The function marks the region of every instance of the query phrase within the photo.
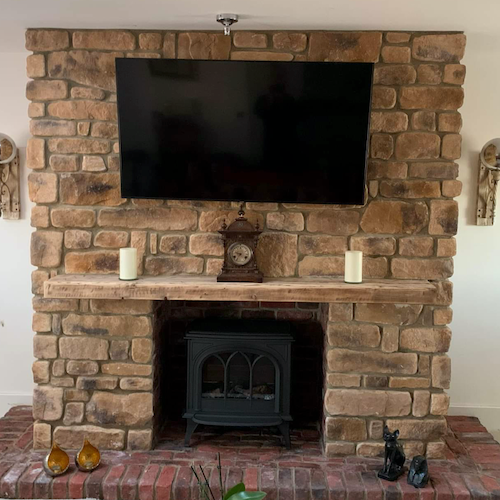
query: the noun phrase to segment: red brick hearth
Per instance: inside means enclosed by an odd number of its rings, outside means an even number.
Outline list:
[[[41,462],[45,453],[32,451],[32,419],[30,406],[12,408],[0,422],[0,497],[5,498],[82,498],[89,497],[110,500],[157,499],[198,500],[198,492],[189,465],[202,463],[210,474],[216,458],[216,450],[221,452],[228,487],[244,479],[248,489],[261,489],[267,492],[269,500],[384,500],[410,499],[415,500],[456,500],[500,498],[500,446],[475,417],[448,417],[447,456],[446,460],[430,460],[431,483],[424,489],[417,490],[407,484],[405,475],[396,483],[381,481],[375,476],[382,463],[382,458],[347,457],[343,458],[324,458],[314,431],[295,431],[292,436],[292,451],[287,451],[277,445],[272,436],[229,433],[217,436],[206,432],[202,443],[189,449],[182,446],[182,429],[173,429],[156,450],[147,452],[104,452],[102,465],[91,474],[80,472],[73,466],[65,476],[53,479],[44,473]],[[216,485],[216,474],[211,474],[211,479]]]

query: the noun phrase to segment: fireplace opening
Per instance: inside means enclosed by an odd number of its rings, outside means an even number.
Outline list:
[[[181,446],[187,436],[192,446],[223,439],[259,440],[280,444],[281,436],[288,436],[288,423],[291,429],[292,443],[303,435],[319,437],[319,428],[322,417],[323,385],[323,353],[324,335],[321,323],[321,310],[318,304],[300,303],[164,301],[157,306],[154,332],[155,346],[154,371],[154,426],[157,447],[175,444]],[[268,325],[267,330],[274,328],[275,342],[288,344],[289,367],[286,396],[283,401],[283,380],[285,367],[268,348],[272,332],[249,341],[235,331],[239,326],[247,329],[255,321]],[[196,367],[197,374],[188,376],[190,349],[204,351],[196,342],[211,342],[212,351],[203,355]],[[189,413],[194,408],[203,408],[204,413],[195,426]],[[225,414],[221,408],[234,409],[240,420]],[[256,418],[255,425],[249,420],[241,420],[247,413]],[[285,413],[287,423],[280,427]],[[227,330],[223,325],[234,325]],[[239,338],[240,346],[234,343]],[[283,444],[289,444],[286,437]]]

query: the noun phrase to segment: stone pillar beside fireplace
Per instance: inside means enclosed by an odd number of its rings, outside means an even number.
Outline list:
[[[449,279],[452,275],[458,217],[456,198],[461,191],[456,160],[460,157],[464,67],[460,63],[465,51],[465,36],[459,33],[377,32],[234,32],[230,37],[210,32],[31,29],[26,33],[27,62],[30,129],[33,136],[28,142],[29,194],[34,206],[31,217],[33,232],[31,250],[34,321],[34,417],[34,447],[48,448],[53,439],[66,448],[77,448],[86,434],[102,449],[148,449],[154,445],[153,413],[155,301],[142,300],[115,300],[44,297],[44,283],[60,274],[101,275],[117,274],[119,247],[137,247],[139,276],[153,276],[182,274],[215,276],[221,268],[222,245],[217,232],[223,221],[237,216],[237,203],[121,199],[120,192],[119,159],[114,58],[129,57],[348,62],[375,62],[366,206],[346,206],[246,203],[247,217],[263,229],[257,252],[258,264],[266,278],[308,278],[312,276],[342,276],[346,249],[364,251],[364,277],[371,279],[432,282],[446,290],[445,298],[369,304],[355,297],[343,303],[328,301],[321,307],[325,337],[323,432],[326,454],[378,455],[382,448],[382,426],[398,427],[409,454],[425,452],[431,457],[443,453],[444,417],[447,411],[450,361],[446,353],[450,344],[451,294]]]

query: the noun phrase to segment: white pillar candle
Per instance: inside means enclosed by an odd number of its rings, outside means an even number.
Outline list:
[[[360,251],[347,251],[345,254],[345,282],[350,283],[362,283],[362,275],[363,253]]]
[[[120,248],[120,280],[137,280],[137,248]]]

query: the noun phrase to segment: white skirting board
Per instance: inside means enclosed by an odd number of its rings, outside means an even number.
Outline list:
[[[0,393],[0,418],[6,414],[8,410],[14,406],[23,405],[32,405],[32,394],[30,393],[21,394],[11,393]]]
[[[461,415],[477,417],[485,427],[499,439],[500,435],[500,407],[492,406],[467,406],[451,405],[449,409],[449,415]]]

